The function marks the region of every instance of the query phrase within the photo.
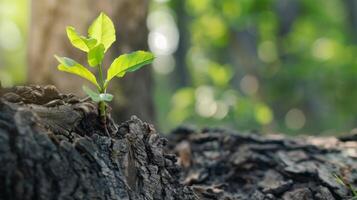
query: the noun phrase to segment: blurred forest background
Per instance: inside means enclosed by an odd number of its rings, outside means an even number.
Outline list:
[[[154,79],[153,99],[159,129],[167,131],[181,124],[194,124],[200,126],[213,126],[226,127],[244,130],[256,129],[266,133],[311,134],[337,134],[349,132],[357,126],[357,0],[351,0],[179,0],[152,0],[147,6],[148,13],[145,20],[147,31],[147,43],[150,50],[156,54],[157,58],[152,67]],[[30,39],[30,18],[31,6],[28,0],[0,0],[0,79],[3,85],[8,86],[26,83],[29,71],[27,58]],[[121,16],[124,23],[131,18],[130,13],[126,16]],[[120,30],[122,34],[117,37],[124,36],[127,30]],[[96,12],[88,21],[92,20],[100,12]],[[142,2],[136,0],[137,6]]]

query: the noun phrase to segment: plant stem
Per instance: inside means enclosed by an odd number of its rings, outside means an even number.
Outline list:
[[[99,82],[101,89],[102,90],[104,90],[104,85],[103,70],[101,62],[99,65],[99,80],[100,84]],[[100,91],[103,92],[105,91]]]
[[[107,129],[106,114],[106,103],[104,101],[100,101],[98,104],[98,106],[101,122],[103,124],[105,132],[106,132],[107,136],[111,136],[110,135]],[[101,62],[99,65],[99,79],[100,91],[99,91],[101,94],[106,92],[106,88],[105,90],[104,85],[103,70]]]
[[[99,64],[99,79],[100,91],[98,92],[103,93],[105,93],[106,92],[104,87],[104,83],[103,72],[102,64]]]

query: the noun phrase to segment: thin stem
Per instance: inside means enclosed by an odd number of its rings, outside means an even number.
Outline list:
[[[105,93],[104,85],[103,72],[102,64],[100,62],[99,67],[99,77],[100,91],[98,92],[102,93]],[[99,101],[99,106],[100,116],[105,117],[106,113],[106,108],[105,103],[106,102],[102,101],[100,103]]]
[[[104,85],[103,72],[102,63],[100,63],[99,66],[99,81],[100,89],[99,93],[105,93]],[[105,118],[106,112],[105,103],[104,101],[100,101],[99,104],[99,109],[101,118],[102,117],[104,116]]]
[[[109,137],[110,135],[107,129],[106,109],[106,105],[104,101],[100,101],[98,104],[100,115],[100,119],[104,127],[104,130]],[[104,88],[104,83],[103,72],[102,63],[100,63],[99,66],[99,77],[100,93],[105,93],[106,91],[105,86]]]
[[[104,85],[103,70],[101,62],[99,65],[99,82],[101,89],[100,93],[104,93],[105,91]]]

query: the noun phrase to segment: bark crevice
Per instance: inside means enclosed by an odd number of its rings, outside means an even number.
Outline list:
[[[174,161],[165,162],[166,154],[163,150],[164,139],[156,133],[152,126],[135,117],[120,125],[115,124],[112,120],[108,121],[114,135],[110,138],[104,135],[98,120],[97,106],[88,101],[83,101],[72,95],[61,94],[52,87],[32,87],[15,87],[6,91],[2,90],[0,100],[0,162],[5,164],[0,167],[0,199],[155,199],[197,199],[191,189],[181,184],[174,178],[179,170]],[[54,91],[54,95],[48,95],[49,88]],[[176,171],[170,170],[177,167]]]
[[[309,199],[316,200],[351,199],[351,191],[337,182],[333,174],[339,174],[350,183],[357,184],[357,143],[352,136],[340,139],[311,137],[291,138],[241,133],[223,129],[208,129],[198,130],[185,127],[178,128],[166,138],[159,135],[151,124],[143,122],[135,116],[118,126],[109,116],[108,126],[113,133],[111,138],[106,136],[98,119],[97,106],[88,100],[80,99],[73,95],[59,93],[55,87],[24,86],[8,89],[0,88],[0,164],[0,199],[78,199],[183,200],[199,199],[208,200],[272,200],[276,199],[291,200]]]

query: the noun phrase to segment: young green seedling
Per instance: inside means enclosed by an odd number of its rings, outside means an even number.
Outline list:
[[[66,57],[61,57],[55,56],[59,63],[58,68],[59,70],[77,75],[91,82],[96,87],[96,91],[94,91],[88,87],[84,86],[83,87],[84,92],[94,101],[98,103],[98,107],[101,120],[107,133],[106,122],[106,102],[111,102],[114,96],[106,92],[110,82],[115,77],[123,77],[128,72],[132,72],[137,70],[145,65],[149,64],[154,60],[154,56],[152,53],[143,51],[138,51],[128,54],[121,55],[112,62],[106,74],[106,79],[104,79],[103,68],[102,63],[105,53],[116,39],[115,30],[113,23],[109,17],[102,12],[94,21],[88,29],[88,37],[80,36],[73,27],[68,26],[66,30],[68,38],[73,46],[87,53],[87,58],[89,66],[98,70],[98,78],[92,72],[82,65],[71,59]]]

